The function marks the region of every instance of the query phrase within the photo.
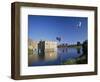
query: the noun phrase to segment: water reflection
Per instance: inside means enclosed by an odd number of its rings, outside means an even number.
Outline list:
[[[57,59],[57,51],[46,51],[45,54],[45,61],[53,60]]]
[[[80,54],[81,53],[80,48],[77,48],[77,53]]]
[[[68,48],[62,48],[61,54],[62,53],[67,53],[68,52]],[[59,49],[61,49],[60,47]]]
[[[42,52],[38,54],[39,53],[35,54],[32,54],[28,56],[28,62],[29,66],[33,64],[34,62],[45,61],[50,61],[58,59],[57,58],[57,51],[45,51],[44,55],[43,52]]]
[[[75,58],[79,57],[82,53],[82,48],[58,48],[57,51],[45,51],[45,53],[43,52],[38,54],[38,52],[37,52],[34,54],[32,54],[28,56],[28,65],[31,66],[37,66],[50,65],[61,65],[63,60],[64,61],[65,61],[72,58],[72,59]]]

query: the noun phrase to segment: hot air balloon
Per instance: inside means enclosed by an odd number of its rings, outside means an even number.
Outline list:
[[[57,39],[60,43],[61,40],[61,37],[56,37],[56,41]]]
[[[77,25],[78,29],[79,28],[82,26],[82,22],[80,20]]]

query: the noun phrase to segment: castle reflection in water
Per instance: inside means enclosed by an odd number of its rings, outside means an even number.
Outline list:
[[[38,41],[29,40],[28,43],[28,65],[31,66],[33,62],[44,61],[48,61],[51,60],[49,61],[57,59],[57,42],[53,41],[42,41],[36,42]]]

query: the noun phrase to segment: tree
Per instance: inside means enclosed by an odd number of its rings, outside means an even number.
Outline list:
[[[83,54],[87,55],[87,50],[88,52],[87,47],[88,45],[86,44],[88,44],[87,41],[88,40],[85,40],[82,45],[82,48]]]
[[[77,42],[77,53],[80,54],[80,47],[81,43],[79,42]]]
[[[78,40],[77,45],[78,46],[82,45],[81,44]]]

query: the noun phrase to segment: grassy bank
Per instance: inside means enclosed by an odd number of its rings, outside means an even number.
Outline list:
[[[64,61],[61,63],[65,65],[78,64],[87,64],[87,56],[84,54],[75,59],[70,59],[66,61]]]

